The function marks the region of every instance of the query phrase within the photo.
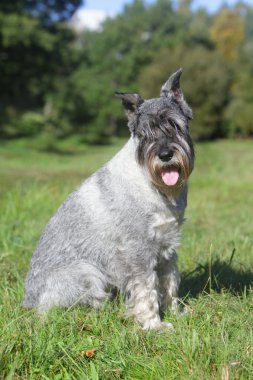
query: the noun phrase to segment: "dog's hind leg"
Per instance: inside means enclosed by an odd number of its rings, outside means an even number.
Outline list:
[[[159,304],[158,281],[157,275],[154,270],[149,276],[140,275],[130,279],[126,287],[126,296],[127,316],[133,316],[137,322],[141,324],[144,330],[155,329],[169,328],[173,328],[172,323],[162,322],[159,313]]]
[[[87,304],[93,306],[91,307],[99,308],[102,302],[108,297],[108,293],[106,293],[106,287],[107,283],[105,275],[96,267],[90,264],[80,262],[67,266],[58,268],[50,272],[46,278],[45,285],[41,294],[40,295],[37,306],[39,313],[44,313],[54,306],[59,306],[68,307],[77,304]]]

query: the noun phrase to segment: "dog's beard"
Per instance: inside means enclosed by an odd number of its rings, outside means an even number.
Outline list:
[[[175,196],[182,191],[193,169],[193,163],[190,159],[188,155],[183,148],[177,145],[174,150],[174,155],[172,159],[167,163],[163,163],[158,157],[154,149],[152,149],[152,145],[147,151],[146,154],[146,158],[144,164],[146,170],[149,176],[151,181],[156,188],[163,193],[168,196]]]

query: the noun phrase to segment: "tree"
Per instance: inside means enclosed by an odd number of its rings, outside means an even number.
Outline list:
[[[138,76],[145,66],[151,62],[156,53],[158,47],[174,44],[183,38],[179,25],[183,24],[182,16],[175,17],[177,11],[173,9],[172,2],[167,0],[160,0],[152,6],[147,7],[143,1],[137,0],[130,5],[126,6],[123,13],[116,18],[105,21],[102,32],[89,32],[85,31],[79,40],[80,52],[80,65],[71,75],[64,90],[58,91],[59,95],[54,98],[54,104],[61,105],[59,111],[59,117],[66,119],[75,131],[82,132],[86,141],[93,142],[107,142],[109,136],[127,134],[126,121],[120,103],[112,94],[116,91],[136,92],[138,88]],[[68,105],[62,106],[68,98]],[[68,96],[70,89],[73,96]],[[71,112],[66,111],[71,108]]]
[[[242,43],[244,39],[244,21],[242,17],[237,13],[235,9],[223,8],[216,16],[210,29],[210,36],[216,45],[218,50],[224,58],[228,61],[235,61],[238,56],[238,50]]]
[[[2,109],[2,116],[0,128],[0,135],[16,135],[24,133],[18,126],[18,120],[24,111],[39,109],[43,107],[46,94],[54,90],[56,78],[69,74],[72,58],[68,51],[74,39],[74,35],[68,27],[63,23],[72,13],[80,3],[80,0],[54,0],[45,2],[25,0],[16,0],[11,2],[1,2],[0,7],[0,67],[1,75],[0,79],[1,95],[0,105]]]
[[[161,84],[167,79],[169,75],[177,69],[179,65],[183,67],[182,89],[188,102],[192,107],[194,111],[194,119],[191,123],[192,133],[195,139],[210,139],[219,137],[223,137],[225,132],[223,120],[223,116],[224,108],[228,101],[228,97],[230,81],[230,75],[222,59],[217,53],[208,50],[202,47],[189,47],[181,45],[173,49],[163,49],[158,52],[154,61],[143,70],[139,78],[140,88],[141,94],[146,98],[158,96]]]
[[[253,76],[252,56],[253,52],[253,31],[252,22],[253,8],[240,2],[234,9],[223,8],[213,16],[203,9],[191,11],[191,0],[158,0],[149,5],[143,0],[135,0],[126,6],[121,14],[104,22],[101,30],[92,32],[86,30],[81,34],[74,34],[66,23],[82,0],[14,0],[0,2],[0,83],[1,89],[0,112],[0,136],[5,137],[33,134],[47,131],[50,136],[63,137],[76,133],[82,135],[85,141],[91,143],[101,143],[108,142],[110,137],[127,134],[126,122],[120,103],[113,95],[114,91],[131,92],[138,92],[147,97],[157,96],[162,82],[166,80],[169,74],[182,65],[184,69],[183,87],[186,98],[192,106],[195,115],[192,127],[194,137],[198,139],[209,139],[226,136],[230,133],[247,135],[252,134],[251,91],[247,86]],[[243,110],[243,116],[240,120],[239,110]]]
[[[249,68],[241,64],[236,73],[233,84],[231,87],[231,100],[228,106],[225,114],[229,127],[229,132],[230,136],[235,137],[241,136],[242,137],[253,136],[253,106],[252,108],[253,100],[253,67]]]
[[[49,27],[55,26],[59,22],[63,22],[68,21],[76,10],[81,4],[81,0],[21,0],[13,0],[11,1],[5,1],[1,2],[0,7],[0,11],[6,15],[11,14],[26,14],[39,19],[42,25]]]

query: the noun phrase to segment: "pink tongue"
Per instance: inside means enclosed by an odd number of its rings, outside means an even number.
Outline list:
[[[172,186],[176,184],[179,178],[179,174],[178,170],[174,169],[167,169],[162,172],[162,179],[164,183],[168,186]]]

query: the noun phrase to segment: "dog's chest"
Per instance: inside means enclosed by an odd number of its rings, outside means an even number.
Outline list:
[[[157,251],[159,252],[159,256],[161,256],[166,259],[170,259],[170,253],[175,252],[175,251],[179,245],[180,237],[180,227],[183,221],[183,210],[173,210],[167,207],[166,209],[154,212],[150,226],[150,234],[153,240],[157,246]],[[158,257],[159,261],[161,258]]]
[[[162,245],[166,245],[167,246],[172,237],[179,234],[179,225],[177,219],[173,216],[171,212],[158,212],[153,215],[153,218],[151,226],[150,224],[151,233],[156,241]]]

